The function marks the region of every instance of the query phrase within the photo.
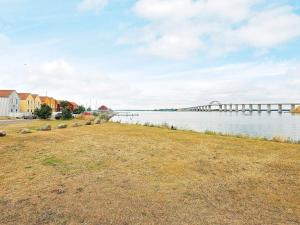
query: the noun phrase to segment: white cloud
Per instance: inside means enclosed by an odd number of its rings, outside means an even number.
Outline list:
[[[109,0],[83,0],[79,3],[78,8],[81,11],[87,11],[92,10],[99,11],[104,7],[107,5],[108,1]]]
[[[0,33],[0,46],[6,44],[8,44],[10,40],[9,37],[5,35]]]
[[[52,75],[56,75],[71,74],[74,70],[72,66],[72,65],[63,60],[56,60],[49,62],[45,63],[40,67],[42,67],[42,71],[47,74]]]
[[[292,13],[291,8],[289,7],[278,7],[258,13],[254,17],[249,20],[247,25],[238,30],[237,33],[238,37],[245,42],[255,47],[260,48],[270,48],[295,38],[300,37],[300,29],[296,29],[300,26],[300,16]]]
[[[196,53],[203,52],[214,55],[218,55],[238,50],[247,47],[251,47],[260,51],[275,47],[279,45],[300,37],[300,30],[295,28],[300,27],[300,15],[294,12],[292,7],[286,4],[274,5],[263,0],[196,0],[138,0],[133,9],[138,16],[146,19],[149,23],[140,29],[133,29],[135,38],[130,34],[126,34],[122,39],[123,43],[127,41],[132,44],[138,45],[138,49],[145,53],[168,58],[173,58],[177,59],[186,58]]]

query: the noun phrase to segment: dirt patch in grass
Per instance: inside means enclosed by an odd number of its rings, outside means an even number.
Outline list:
[[[10,134],[0,141],[0,224],[123,224],[190,224],[300,224],[300,194],[299,190],[300,146],[296,145],[213,135],[198,134],[193,132],[177,131],[152,127],[107,123],[105,124],[55,130],[48,132],[36,132],[26,135],[21,135],[16,132],[25,124],[11,124],[4,127]],[[36,121],[27,124],[33,129],[42,125],[44,121]],[[46,121],[54,127],[58,121]]]

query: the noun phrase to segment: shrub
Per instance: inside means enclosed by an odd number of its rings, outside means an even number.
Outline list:
[[[100,112],[99,117],[100,120],[109,121],[110,117],[108,114],[109,113],[101,113]]]
[[[49,119],[51,117],[52,113],[52,108],[49,106],[45,104],[42,104],[40,109],[36,109],[34,112],[34,116],[35,114],[38,118],[43,119]]]
[[[67,120],[72,118],[72,114],[70,109],[66,108],[63,108],[62,111],[62,118],[63,120]]]
[[[86,111],[85,107],[81,105],[72,112],[75,114],[80,114]]]

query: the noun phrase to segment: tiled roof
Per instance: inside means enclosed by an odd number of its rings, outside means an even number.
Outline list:
[[[27,98],[30,94],[31,93],[18,93],[19,96],[21,100],[26,100]]]
[[[0,97],[8,97],[16,90],[0,90]]]

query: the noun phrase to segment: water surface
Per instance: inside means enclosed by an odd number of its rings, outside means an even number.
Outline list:
[[[270,138],[278,136],[295,140],[300,140],[300,115],[287,113],[282,113],[282,114],[275,112],[270,113],[264,112],[260,113],[256,112],[251,113],[235,112],[160,112],[149,111],[145,112],[131,112],[129,113],[139,114],[139,116],[117,116],[112,119],[115,121],[120,121],[123,123],[138,123],[143,124],[147,122],[158,125],[164,123],[168,123],[169,125],[173,125],[179,128],[203,132],[207,130],[229,134],[238,134],[247,135],[255,137],[263,137]]]

